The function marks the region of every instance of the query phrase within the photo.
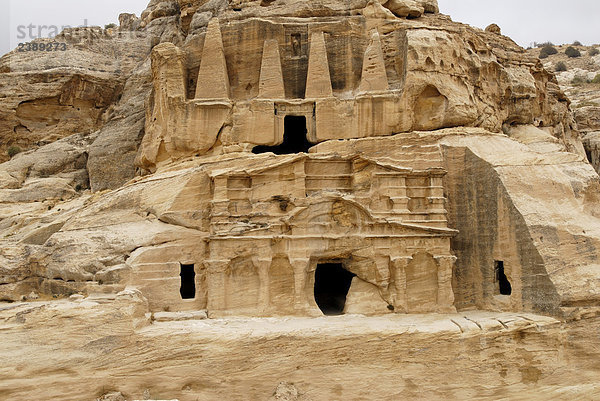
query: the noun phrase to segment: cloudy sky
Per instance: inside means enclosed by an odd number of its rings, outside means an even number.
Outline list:
[[[26,42],[36,38],[40,33],[46,37],[57,29],[60,31],[63,26],[103,26],[110,23],[118,23],[118,17],[120,13],[127,12],[134,13],[139,16],[150,0],[59,0],[55,1],[43,0],[0,0],[0,53],[3,54],[15,48],[19,42]]]
[[[450,0],[438,0],[441,12],[450,15],[454,21],[462,22],[482,28],[494,22],[500,26],[503,34],[509,36],[519,44],[525,47],[529,46],[534,42],[543,42],[550,41],[556,44],[572,43],[577,40],[587,45],[600,43],[600,1],[596,0]]]
[[[484,28],[491,23],[496,23],[501,26],[503,33],[511,37],[519,44],[526,47],[535,42],[551,41],[557,44],[568,43],[578,40],[585,44],[593,44],[600,43],[600,25],[597,20],[600,16],[600,1],[593,0],[438,0],[443,13],[451,15],[453,20]],[[0,0],[0,55],[16,47],[19,42],[27,42],[41,33],[44,37],[65,26],[98,25],[103,26],[112,22],[116,23],[120,12],[131,12],[140,15],[149,0],[61,0],[57,1],[39,0]]]

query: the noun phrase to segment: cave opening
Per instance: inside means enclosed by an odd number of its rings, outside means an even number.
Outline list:
[[[180,292],[182,299],[194,299],[196,294],[195,275],[195,267],[192,263],[191,265],[180,264],[181,269],[180,272],[181,283]]]
[[[257,154],[271,152],[280,155],[287,154],[308,153],[309,148],[314,145],[307,140],[307,120],[305,116],[285,116],[284,121],[284,139],[282,144],[274,146],[257,146],[253,149],[253,153]]]
[[[498,286],[498,290],[501,295],[511,295],[512,291],[512,286],[505,273],[504,266],[504,261],[495,261],[495,278]]]
[[[345,269],[341,263],[324,263],[317,265],[315,276],[314,295],[316,303],[323,314],[329,316],[342,315],[344,311],[346,300],[352,281],[355,275]]]

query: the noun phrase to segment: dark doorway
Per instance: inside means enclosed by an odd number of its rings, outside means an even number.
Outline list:
[[[307,153],[310,147],[314,145],[307,140],[307,122],[305,116],[285,116],[284,121],[284,140],[282,144],[275,146],[257,146],[253,149],[253,153],[257,154],[271,152],[280,155],[284,154]]]
[[[195,270],[194,265],[185,265],[181,264],[181,273],[180,271],[181,283],[180,292],[182,299],[194,299],[196,294],[195,277]]]
[[[505,274],[503,261],[495,261],[495,277],[498,287],[499,293],[502,295],[511,295],[512,291],[512,287],[506,275]]]
[[[352,280],[355,275],[344,269],[342,263],[327,263],[325,264],[318,264],[315,274],[315,281],[314,292],[315,300],[321,311],[326,315],[339,315],[343,314],[346,301],[346,297],[350,288]]]

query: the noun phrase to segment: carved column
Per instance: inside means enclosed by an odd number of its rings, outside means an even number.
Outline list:
[[[374,257],[374,261],[376,266],[376,284],[380,293],[382,297],[389,305],[394,303],[394,299],[393,294],[396,291],[390,291],[389,285],[391,280],[391,267],[390,258],[388,255],[384,255],[385,250],[376,249],[375,253],[379,255]]]
[[[395,297],[395,303],[394,305],[396,312],[408,313],[407,283],[406,274],[406,270],[413,257],[397,257],[391,259],[392,265],[392,275],[394,281]]]
[[[435,258],[438,265],[438,308],[440,312],[455,312],[456,310],[454,306],[454,295],[452,287],[452,280],[454,264],[457,258],[454,256],[437,256]]]
[[[205,262],[207,273],[207,309],[210,311],[226,310],[225,274],[225,272],[229,264],[229,260],[209,260]]]
[[[294,308],[297,310],[303,310],[308,307],[308,303],[306,297],[306,286],[307,274],[309,267],[310,262],[310,258],[290,258],[289,260],[294,272]]]
[[[258,305],[259,310],[262,314],[267,311],[270,303],[270,285],[269,274],[270,268],[272,261],[272,257],[261,257],[259,258],[254,258],[253,262],[257,269],[260,283]]]

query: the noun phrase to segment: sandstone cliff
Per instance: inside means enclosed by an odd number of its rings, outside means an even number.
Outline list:
[[[183,400],[226,398],[295,400],[433,398],[593,398],[598,392],[593,351],[599,344],[594,332],[600,305],[600,180],[587,158],[569,101],[551,68],[493,28],[483,31],[455,22],[439,12],[436,1],[152,0],[140,17],[122,15],[117,29],[86,28],[64,31],[56,40],[67,44],[65,53],[12,52],[0,59],[0,187],[0,324],[7,349],[0,394],[9,399],[177,398]],[[348,275],[339,317],[329,317],[318,295],[319,272],[336,266]],[[6,150],[17,145],[24,151],[7,160]],[[593,123],[578,118],[580,129],[592,131]],[[452,380],[446,379],[449,369],[462,372]],[[94,384],[75,379],[85,376],[98,378]],[[329,369],[343,372],[333,379]],[[158,374],[172,379],[158,383]]]

